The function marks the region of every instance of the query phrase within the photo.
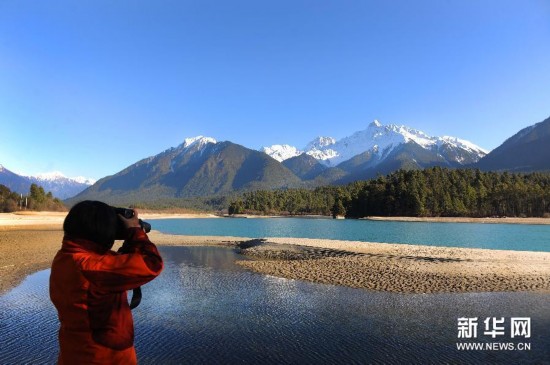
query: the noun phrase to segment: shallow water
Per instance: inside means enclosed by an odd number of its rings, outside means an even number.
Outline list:
[[[243,259],[230,248],[206,247],[163,247],[161,251],[166,261],[166,269],[157,280],[143,287],[143,302],[134,312],[136,331],[136,347],[140,364],[217,363],[301,363],[492,363],[550,363],[550,294],[530,293],[486,293],[414,295],[376,292],[277,278],[249,272],[234,264],[234,259]],[[0,364],[54,363],[57,355],[56,332],[58,327],[55,310],[49,301],[47,291],[49,269],[29,276],[21,285],[0,298]],[[480,317],[478,342],[531,342],[531,351],[457,351],[457,317]],[[510,339],[508,325],[505,336],[492,340],[490,336],[482,336],[484,317],[532,317],[532,335],[530,339]]]
[[[515,250],[540,251],[550,252],[550,225],[495,224],[465,223],[400,222],[392,221],[346,220],[293,218],[219,219],[175,219],[151,220],[154,229],[165,233],[203,236],[203,235],[249,237],[257,238],[266,237],[289,237],[312,238],[414,244],[437,246]]]

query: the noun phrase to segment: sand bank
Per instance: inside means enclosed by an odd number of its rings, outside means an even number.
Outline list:
[[[269,238],[260,245],[242,251],[255,260],[240,261],[239,264],[252,270],[270,275],[302,280],[376,290],[406,293],[462,292],[513,291],[550,291],[550,253],[517,251],[453,248],[415,245],[372,243],[330,240],[286,238]]]

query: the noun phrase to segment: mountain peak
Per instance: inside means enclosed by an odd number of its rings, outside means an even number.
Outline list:
[[[309,143],[307,145],[305,149],[308,151],[310,150],[317,149],[321,149],[332,145],[336,143],[335,139],[331,137],[327,137],[319,136],[313,140]]]
[[[263,152],[280,162],[298,156],[304,152],[299,150],[295,147],[285,144],[283,145],[273,145],[268,147],[264,147],[260,150]]]
[[[382,125],[376,118],[374,121],[369,124],[369,128],[370,126],[375,127],[381,127]]]
[[[62,178],[67,178],[65,175],[58,171],[51,171],[53,172],[41,173],[35,175],[36,179],[52,181],[55,180]]]
[[[201,135],[195,137],[187,138],[184,140],[183,147],[186,148],[190,147],[194,145],[198,145],[200,148],[208,143],[212,143],[215,144],[218,142],[213,138],[209,137],[205,137]]]

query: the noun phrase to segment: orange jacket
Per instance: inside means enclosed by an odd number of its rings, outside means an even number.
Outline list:
[[[134,335],[133,320],[127,297],[126,291],[140,286],[152,280],[159,275],[163,267],[163,262],[156,247],[148,238],[145,232],[139,228],[131,228],[127,238],[118,253],[107,249],[91,241],[64,236],[62,247],[53,260],[50,279],[50,297],[58,312],[60,323],[59,338],[60,350],[58,364],[137,364],[134,346]]]

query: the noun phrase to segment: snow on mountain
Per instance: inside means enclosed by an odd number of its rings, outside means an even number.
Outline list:
[[[88,178],[82,176],[79,176],[70,178],[71,179],[78,183],[88,185],[92,185],[98,180],[94,179]]]
[[[0,165],[0,184],[5,185],[13,191],[23,194],[28,194],[31,184],[36,184],[44,188],[45,192],[51,192],[56,197],[62,199],[74,196],[95,183],[94,179],[82,177],[70,178],[58,171],[46,173],[38,174],[34,176],[30,176],[15,173]]]
[[[54,172],[43,173],[32,176],[26,176],[30,182],[43,187],[45,191],[50,191],[56,197],[63,199],[71,197],[77,194],[95,183],[97,181],[91,178],[79,177],[70,178],[58,171],[52,171]]]
[[[97,180],[93,179],[80,176],[78,177],[67,177],[62,173],[58,171],[52,171],[54,172],[42,173],[38,174],[34,176],[26,176],[33,180],[44,182],[61,182],[72,183],[70,182],[87,185],[93,185]]]
[[[446,136],[442,136],[444,137],[440,137],[436,143],[439,146],[445,143],[449,144],[453,147],[462,149],[472,153],[475,153],[481,155],[485,155],[490,152],[466,140],[460,139],[456,137]]]
[[[437,152],[441,149],[447,150],[451,149],[455,151],[451,158],[456,162],[461,164],[472,160],[476,161],[488,153],[487,151],[468,141],[453,137],[446,136],[442,137],[432,137],[421,131],[401,125],[384,125],[375,119],[365,130],[356,132],[337,141],[330,137],[318,137],[306,145],[303,151],[327,166],[335,166],[360,154],[368,151],[372,152],[379,161],[383,160],[397,147],[403,144],[413,142],[425,149]],[[269,147],[264,147],[262,151],[280,161],[299,155],[301,151],[294,147],[286,145],[277,145]]]
[[[264,147],[260,150],[280,162],[298,156],[304,152],[299,150],[295,147],[286,144],[284,145],[273,145],[269,147]]]
[[[193,154],[197,152],[202,152],[208,144],[217,144],[217,141],[213,138],[200,135],[195,137],[187,138],[184,141],[177,149],[177,153],[188,154]]]
[[[193,148],[202,149],[207,143],[211,143],[215,144],[218,142],[213,138],[209,137],[205,137],[201,135],[202,136],[198,136],[190,138],[186,138],[182,146],[184,148]]]
[[[333,145],[337,142],[334,138],[330,137],[325,137],[319,136],[308,144],[305,148],[306,151],[308,151],[316,149],[322,149],[329,146]]]
[[[329,137],[322,137],[320,136],[309,143],[303,151],[295,147],[286,144],[282,145],[273,145],[268,147],[264,147],[260,150],[280,162],[300,155],[306,151],[315,158],[321,160],[336,156],[336,151],[332,151],[327,147],[336,143],[336,139]]]

